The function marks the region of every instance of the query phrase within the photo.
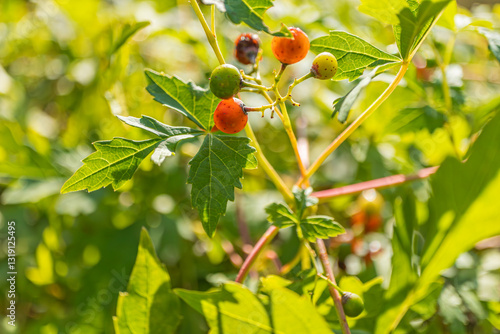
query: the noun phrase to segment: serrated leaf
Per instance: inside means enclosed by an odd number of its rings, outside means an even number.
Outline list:
[[[420,42],[434,21],[438,18],[440,13],[444,10],[451,0],[436,1],[424,0],[418,7],[416,11],[412,11],[412,8],[408,7],[402,9],[398,16],[400,23],[399,35],[397,38],[399,42],[398,46],[400,51],[401,57],[406,60],[414,49]],[[397,34],[396,29],[395,32]]]
[[[139,165],[159,144],[163,139],[159,138],[137,141],[121,138],[115,138],[110,141],[100,141],[93,144],[96,149],[96,151],[81,161],[85,164],[77,170],[70,179],[65,182],[60,193],[66,193],[85,189],[91,192],[111,184],[114,190],[120,187],[133,176]]]
[[[188,183],[192,184],[192,189],[191,194],[192,204],[198,211],[201,221],[206,232],[211,238],[214,234],[220,217],[225,213],[228,200],[234,201],[234,187],[242,188],[240,180],[243,175],[242,168],[252,169],[257,167],[257,161],[253,153],[255,149],[249,145],[250,139],[243,137],[216,135],[208,134],[198,152],[189,163],[191,167],[189,172]]]
[[[271,32],[268,27],[263,21],[263,16],[268,9],[273,6],[273,0],[224,0],[227,17],[235,24],[245,23],[250,27],[258,31],[263,31],[271,35],[289,37],[291,34],[286,26],[282,25],[281,31]]]
[[[394,25],[399,24],[399,20],[397,16],[403,8],[408,7],[408,3],[404,0],[361,0],[361,4],[358,8],[361,12],[371,16],[383,23]]]
[[[359,37],[343,31],[330,31],[330,35],[317,38],[311,41],[311,51],[317,54],[323,52],[330,52],[337,58],[338,64],[338,69],[336,74],[332,80],[339,80],[348,79],[351,81],[361,76],[366,68],[373,67],[389,63],[396,63],[402,60],[377,48]]]
[[[300,222],[300,227],[304,238],[311,242],[315,242],[317,238],[322,239],[327,239],[330,237],[334,237],[345,232],[344,228],[330,217],[326,216],[311,216],[304,219]]]
[[[437,280],[442,270],[449,268],[460,254],[471,249],[479,241],[500,234],[498,195],[500,187],[500,118],[500,112],[495,117],[487,124],[472,148],[470,156],[465,163],[449,157],[441,166],[438,171],[431,179],[433,194],[429,201],[429,216],[426,222],[419,225],[417,231],[408,230],[416,225],[411,214],[397,216],[396,225],[405,225],[405,238],[396,237],[402,240],[400,249],[406,249],[406,260],[399,256],[399,262],[393,262],[393,268],[400,268],[393,270],[389,289],[386,295],[385,310],[378,319],[375,334],[389,333],[394,330],[411,306],[428,295],[432,283]],[[414,233],[421,234],[425,243],[421,254],[413,254],[407,249],[412,246],[408,242]],[[404,282],[397,278],[402,267],[406,267]],[[415,259],[419,259],[419,270],[413,269]],[[406,224],[406,220],[412,220],[413,224]],[[409,275],[414,275],[410,281]]]
[[[299,221],[292,211],[285,204],[277,203],[272,203],[265,208],[265,210],[268,215],[267,220],[274,225],[280,228],[288,227],[293,225],[299,223]]]
[[[402,134],[410,132],[416,132],[426,128],[431,134],[437,129],[443,127],[446,120],[445,115],[428,106],[421,108],[409,108],[399,111],[396,115],[388,124],[385,130],[386,133],[393,133]]]
[[[119,296],[117,305],[116,316],[112,318],[116,334],[124,334],[128,333],[139,334],[162,334],[175,333],[181,319],[180,311],[180,304],[178,298],[171,289],[170,281],[170,277],[165,268],[156,255],[153,244],[145,228],[142,228],[138,252],[135,264],[131,274],[126,293]]]
[[[188,118],[201,128],[205,130],[211,130],[214,124],[213,117],[213,113],[217,105],[221,100],[216,97],[209,89],[204,89],[194,84],[192,81],[186,82],[175,76],[169,76],[150,70],[145,71],[148,82],[147,90],[154,98],[154,99],[162,104],[179,112]]]
[[[254,334],[277,333],[307,333],[330,334],[331,332],[323,318],[318,314],[309,300],[285,288],[277,287],[271,290],[266,298],[260,299],[244,286],[236,283],[227,283],[219,288],[206,292],[200,292],[181,289],[175,289],[176,294],[193,308],[204,315],[210,328],[210,333],[216,334],[229,333],[250,333]]]
[[[180,141],[198,136],[206,133],[203,131],[187,127],[175,127],[164,124],[149,116],[142,116],[140,119],[132,116],[127,117],[121,116],[116,116],[122,121],[127,124],[150,132],[156,135],[166,139],[160,143],[151,156],[151,160],[159,166],[163,162],[165,158],[174,155],[177,145]]]
[[[488,42],[488,46],[490,50],[495,57],[500,63],[500,34],[499,32],[484,28],[479,28],[478,31],[485,36]]]
[[[312,188],[308,188],[304,189],[300,188],[301,187],[293,186],[292,192],[294,196],[296,208],[296,215],[300,220],[306,208],[316,205],[318,202],[318,198],[310,196],[312,192]]]
[[[142,21],[144,22],[137,22],[133,24],[125,24],[123,28],[119,37],[117,38],[112,47],[110,53],[111,54],[115,53],[118,50],[135,34],[140,30],[149,25],[151,23],[147,21]]]

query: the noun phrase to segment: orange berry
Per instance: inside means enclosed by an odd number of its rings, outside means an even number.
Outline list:
[[[214,113],[214,122],[216,127],[221,131],[228,134],[232,134],[240,132],[245,126],[248,120],[248,116],[244,109],[244,105],[242,101],[236,98],[229,98],[231,99],[222,100],[218,105]]]
[[[293,27],[289,29],[293,37],[273,37],[271,47],[274,55],[278,60],[284,64],[292,64],[296,63],[305,58],[309,50],[310,46],[308,36],[299,28],[295,28]]]

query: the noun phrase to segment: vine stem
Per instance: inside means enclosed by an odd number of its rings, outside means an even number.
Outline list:
[[[340,292],[329,283],[329,291],[334,302],[335,307],[340,324],[341,328],[343,334],[350,334],[350,330],[347,321],[342,304]],[[322,264],[324,271],[331,282],[336,285],[335,277],[331,266],[329,260],[327,251],[323,239],[317,239],[316,242],[320,260]]]
[[[379,106],[390,96],[404,76],[409,66],[409,62],[403,62],[395,78],[383,93],[353,122],[336,138],[333,141],[320,155],[312,165],[307,169],[306,174],[297,181],[297,185],[300,186],[310,178],[318,169],[328,156],[344,142]]]
[[[251,267],[265,246],[275,237],[279,230],[280,229],[272,224],[261,237],[255,245],[250,254],[248,255],[240,269],[235,280],[235,282],[239,283],[243,283]]]
[[[354,184],[336,188],[315,192],[310,195],[320,199],[334,198],[335,197],[359,193],[365,190],[372,189],[380,189],[398,185],[412,181],[426,178],[435,173],[440,166],[430,167],[421,170],[416,173],[411,175],[399,174]]]
[[[250,123],[246,124],[245,131],[247,135],[251,140],[256,150],[255,154],[260,165],[280,192],[284,198],[286,202],[290,203],[293,202],[294,198],[292,193],[264,155],[260,146],[251,127]]]
[[[205,32],[207,38],[220,64],[225,64],[224,58],[222,54],[216,38],[215,31],[211,30],[196,0],[189,0],[190,4],[199,20]],[[211,25],[215,26],[215,21],[213,16]],[[213,11],[212,15],[215,16],[215,14]]]

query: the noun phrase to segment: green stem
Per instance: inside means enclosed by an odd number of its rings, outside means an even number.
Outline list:
[[[339,292],[341,296],[344,294],[344,291],[329,279],[323,275],[322,274],[318,274],[317,276],[322,279],[326,281],[328,284],[334,288]]]
[[[382,94],[353,122],[326,148],[309,168],[306,172],[305,176],[300,178],[297,183],[298,187],[308,180],[319,168],[329,155],[339,147],[370,115],[390,96],[404,76],[408,68],[409,64],[408,62],[404,62],[398,72],[395,78],[392,82]]]
[[[259,163],[259,166],[264,170],[278,190],[279,190],[282,195],[287,203],[293,203],[294,197],[292,193],[264,155],[261,148],[249,123],[248,122],[246,128],[245,126],[245,131],[248,137],[252,140],[252,144],[256,150],[255,154]]]
[[[207,38],[213,50],[217,57],[220,64],[225,64],[225,61],[217,42],[215,34],[215,30],[212,32],[205,19],[197,2],[197,0],[190,0],[190,3],[203,28],[205,32]],[[212,24],[215,25],[215,23]]]

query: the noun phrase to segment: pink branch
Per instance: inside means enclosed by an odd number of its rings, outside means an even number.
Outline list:
[[[426,178],[435,173],[440,166],[435,167],[431,167],[420,170],[417,174],[409,175],[400,174],[377,179],[359,183],[341,187],[315,192],[310,195],[319,198],[329,198],[358,193],[370,189],[379,189],[399,185],[407,182]]]

